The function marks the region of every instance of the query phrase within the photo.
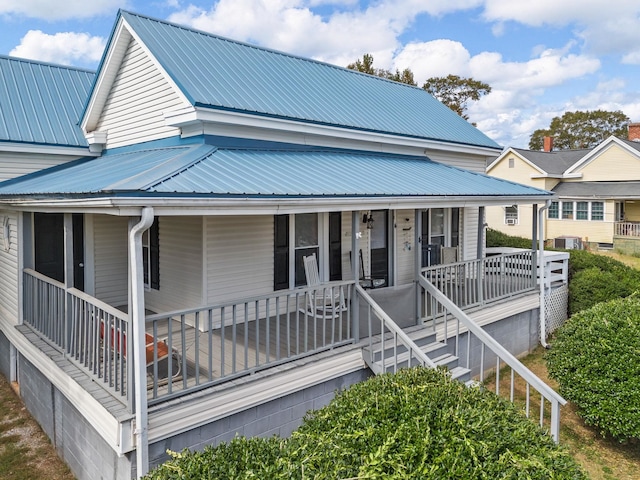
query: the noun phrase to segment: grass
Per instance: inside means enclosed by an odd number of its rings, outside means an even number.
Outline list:
[[[34,419],[30,415],[4,376],[0,375],[0,478],[4,480],[31,480],[36,479],[59,480],[75,480],[67,466],[62,462],[45,434]]]
[[[561,408],[561,421],[560,442],[582,466],[592,480],[640,480],[640,442],[622,444],[613,439],[603,437],[598,430],[585,425],[582,419],[578,416],[575,405],[570,402],[565,406]],[[544,348],[538,347],[534,352],[521,360],[525,365],[546,383],[557,391],[558,384],[548,377],[544,355]],[[509,394],[510,375],[507,371],[500,374],[500,384],[501,394]],[[531,415],[535,422],[539,417],[539,402],[532,390]],[[524,402],[524,382],[517,382],[515,393],[516,401]],[[488,381],[486,387],[495,392],[495,382]]]

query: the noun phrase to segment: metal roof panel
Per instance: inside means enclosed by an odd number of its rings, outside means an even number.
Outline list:
[[[218,148],[206,144],[162,148],[107,154],[100,158],[81,160],[8,181],[0,184],[0,196],[75,194],[153,194],[178,196],[209,195],[236,197],[257,196],[271,197],[280,196],[322,197],[329,196],[358,197],[393,196],[430,196],[445,197],[468,196],[529,196],[552,195],[545,191],[434,162],[424,157],[318,148],[273,150],[250,148]]]
[[[83,133],[77,124],[81,114],[95,75],[90,71],[10,57],[0,55],[0,141],[78,147],[87,146]]]
[[[250,45],[135,14],[121,11],[123,17],[194,105],[217,109],[223,109],[362,130],[494,148],[499,148],[496,143],[422,89],[324,63]]]

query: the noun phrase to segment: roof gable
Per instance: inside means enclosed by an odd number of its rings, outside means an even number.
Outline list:
[[[566,173],[572,175],[580,175],[584,173],[585,169],[595,169],[602,168],[608,171],[608,174],[615,176],[621,170],[625,170],[622,165],[616,165],[619,169],[615,171],[611,170],[611,162],[601,166],[598,164],[609,161],[605,158],[614,149],[618,150],[624,159],[630,162],[629,165],[635,170],[639,169],[640,152],[634,143],[611,136],[594,148],[586,155],[573,165]],[[625,171],[624,178],[618,178],[621,180],[632,180],[629,176],[632,173]],[[632,175],[634,179],[640,179],[640,170],[637,175]]]
[[[363,74],[331,65],[249,45],[162,21],[127,12],[120,11],[117,24],[119,30],[125,24],[144,45],[177,87],[193,106],[222,111],[228,111],[330,126],[491,148],[499,148],[496,143],[422,89]],[[119,53],[112,40],[120,34],[114,30],[99,76],[110,82],[115,76],[111,63]]]
[[[78,124],[82,109],[91,87],[95,74],[90,71],[5,56],[0,56],[0,142],[11,142],[72,147],[86,147],[87,143]]]

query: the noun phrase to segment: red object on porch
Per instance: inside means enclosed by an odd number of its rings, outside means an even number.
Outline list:
[[[122,354],[126,359],[126,333],[122,332],[116,332],[116,328],[112,327],[110,329],[110,344],[114,350]],[[145,333],[146,357],[146,364],[148,365],[154,361],[154,337],[149,333]],[[165,341],[157,341],[155,344],[155,348],[157,351],[157,359],[160,360],[166,358],[169,354],[169,349]],[[100,322],[100,336],[104,341],[104,322]],[[120,339],[122,339],[122,347],[120,347]]]

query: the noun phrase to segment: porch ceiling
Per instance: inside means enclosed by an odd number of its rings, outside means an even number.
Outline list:
[[[202,204],[203,198],[227,202],[253,200],[266,202],[294,200],[299,203],[335,200],[346,203],[357,201],[359,205],[369,200],[393,200],[396,204],[425,198],[455,202],[475,200],[507,202],[517,198],[521,202],[538,203],[552,197],[550,192],[434,162],[426,157],[320,148],[235,148],[198,144],[174,146],[107,154],[95,159],[83,159],[5,182],[0,185],[0,203],[10,203],[15,199],[26,200],[83,199],[84,203],[93,199],[117,198],[120,204],[138,205],[141,201],[151,206],[160,199],[189,205]]]

